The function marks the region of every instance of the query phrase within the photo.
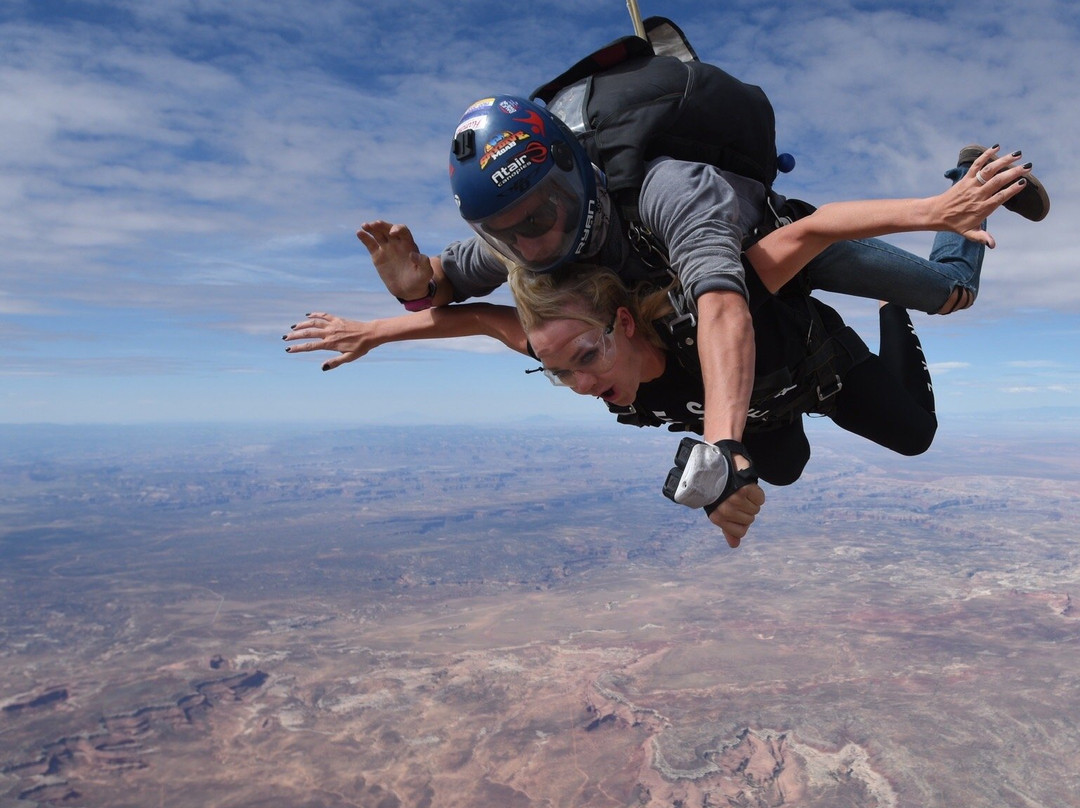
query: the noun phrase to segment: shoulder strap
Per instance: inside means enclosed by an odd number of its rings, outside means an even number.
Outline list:
[[[653,321],[652,325],[661,339],[683,368],[693,375],[700,375],[701,371],[700,359],[697,348],[696,318],[686,305],[684,293],[680,289],[669,291],[668,296],[675,310],[670,314]]]
[[[662,421],[650,413],[640,412],[635,409],[633,405],[623,406],[608,403],[607,406],[610,412],[616,415],[619,423],[640,427],[659,427],[663,425]]]

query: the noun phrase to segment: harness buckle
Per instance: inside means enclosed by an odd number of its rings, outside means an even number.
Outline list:
[[[774,219],[774,230],[791,224],[795,221],[791,216],[781,215],[776,209],[773,203],[773,199],[771,194],[766,196],[766,204]]]
[[[684,325],[689,325],[689,328],[692,332],[696,327],[696,321],[694,316],[691,312],[686,312],[681,314],[674,316],[668,321],[667,325],[669,329],[674,336],[679,336],[678,331],[682,329]],[[691,339],[689,344],[693,344]]]
[[[628,228],[628,237],[632,247],[644,264],[652,270],[663,270],[671,279],[676,279],[677,275],[671,267],[666,252],[662,249],[654,235],[644,226],[632,221]]]
[[[681,338],[683,334],[689,332],[692,336],[696,329],[696,319],[693,313],[686,304],[685,296],[681,290],[669,290],[667,296],[674,312],[665,322],[666,326],[674,337]],[[692,338],[687,344],[693,344]]]
[[[826,387],[823,385],[818,385],[817,390],[817,395],[819,402],[823,402],[839,393],[842,389],[843,385],[839,375],[835,375],[832,383]]]

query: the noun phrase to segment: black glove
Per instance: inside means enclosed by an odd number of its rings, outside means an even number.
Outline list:
[[[704,500],[708,503],[700,506],[710,515],[719,505],[741,487],[759,481],[749,453],[741,442],[726,439],[711,445],[688,437],[681,441],[674,460],[675,466],[669,471],[662,490],[666,497],[678,503],[696,507]],[[700,450],[690,469],[693,479],[683,480],[684,472],[697,445],[714,447],[719,452],[705,453]],[[751,462],[747,468],[738,471],[733,458],[736,453]],[[713,494],[717,495],[709,501]]]

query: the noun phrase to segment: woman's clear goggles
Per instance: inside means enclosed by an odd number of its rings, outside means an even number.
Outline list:
[[[578,373],[594,376],[607,372],[614,364],[616,356],[615,349],[614,320],[610,326],[598,327],[582,334],[571,343],[573,360],[572,367],[564,369],[556,369],[544,367],[539,368],[552,384],[563,387],[573,387]]]

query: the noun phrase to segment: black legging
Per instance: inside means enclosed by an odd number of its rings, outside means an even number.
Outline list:
[[[911,456],[920,454],[928,449],[935,435],[937,425],[932,384],[920,343],[906,310],[894,304],[886,304],[879,312],[880,334],[879,354],[870,356],[847,372],[831,419],[842,428],[904,455]],[[746,434],[743,441],[753,458],[754,466],[760,478],[774,485],[788,485],[799,479],[810,456],[810,446],[805,434],[801,418],[796,418],[791,424],[765,432]]]

